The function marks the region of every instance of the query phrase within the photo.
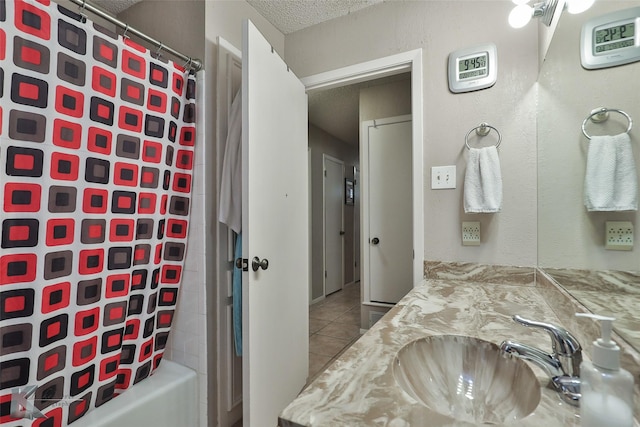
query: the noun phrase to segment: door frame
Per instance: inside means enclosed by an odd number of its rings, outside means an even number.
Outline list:
[[[216,220],[216,260],[217,270],[216,277],[218,283],[216,301],[217,322],[216,331],[217,364],[218,377],[216,386],[218,415],[218,422],[221,426],[233,424],[242,418],[242,359],[236,356],[233,339],[231,300],[232,292],[232,276],[234,256],[234,244],[231,230],[225,225]],[[216,204],[220,197],[220,185],[222,173],[222,163],[226,146],[228,115],[235,93],[232,80],[234,68],[239,68],[241,81],[241,70],[242,52],[225,39],[218,36],[218,52],[224,54],[224,64],[220,57],[216,65],[221,67],[223,71],[217,74],[216,79],[217,96],[216,115],[217,124],[216,129]],[[218,206],[216,206],[215,218],[217,219]],[[207,296],[207,301],[212,297]]]
[[[423,182],[424,173],[423,158],[423,78],[422,49],[417,49],[333,70],[306,77],[301,79],[306,88],[307,93],[318,90],[324,90],[362,82],[407,72],[411,72],[412,140],[412,172],[413,224],[413,283],[414,287],[422,281],[424,274],[424,205]],[[364,262],[362,253],[364,245],[361,220],[361,263],[362,273],[368,267]],[[361,219],[368,214],[365,206],[361,203],[360,210]],[[361,172],[360,183],[364,179]],[[366,300],[362,302],[374,305]]]
[[[325,272],[323,279],[323,296],[326,297],[327,293],[326,287],[327,277],[326,273],[327,269],[327,259],[326,255],[327,251],[327,235],[326,212],[327,207],[326,198],[326,177],[327,179],[326,170],[326,162],[331,161],[342,166],[342,183],[344,182],[345,172],[345,165],[344,161],[330,155],[323,153],[323,229],[323,268]],[[344,288],[345,265],[344,258],[345,254],[344,247],[344,234],[341,240],[341,285],[340,289]],[[341,208],[341,230],[344,231],[344,206],[342,203]]]

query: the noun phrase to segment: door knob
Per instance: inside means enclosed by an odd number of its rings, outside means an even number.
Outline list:
[[[259,257],[254,257],[252,260],[252,269],[255,273],[260,268],[264,269],[262,270],[267,270],[269,265],[268,259],[264,259],[260,260]]]
[[[235,260],[235,267],[243,271],[248,271],[248,259],[238,258]]]
[[[345,235],[345,231],[340,231],[339,234],[342,235],[340,236]]]
[[[371,243],[374,245],[378,245],[380,241],[379,238],[375,237],[371,240]]]

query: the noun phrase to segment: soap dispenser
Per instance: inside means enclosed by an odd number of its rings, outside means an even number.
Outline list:
[[[601,324],[601,337],[593,342],[592,362],[585,360],[580,365],[581,389],[580,410],[581,422],[582,427],[633,427],[633,384],[634,380],[632,374],[625,370],[620,368],[620,349],[615,342],[611,340],[612,323],[615,318],[588,313],[576,313],[577,317],[588,317],[599,320]]]

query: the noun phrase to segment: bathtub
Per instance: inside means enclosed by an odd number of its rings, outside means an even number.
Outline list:
[[[151,426],[156,427],[197,426],[199,406],[197,392],[197,375],[195,371],[171,361],[163,359],[157,371],[150,377],[137,384],[121,395],[99,407],[94,409],[69,426],[76,427],[131,427]]]

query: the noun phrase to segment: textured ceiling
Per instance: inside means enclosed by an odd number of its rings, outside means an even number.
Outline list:
[[[90,0],[90,2],[95,4],[99,7],[115,15],[120,13],[132,6],[141,1],[142,0]]]
[[[265,0],[247,0],[256,10],[284,34],[288,34],[334,18],[340,17],[383,1],[384,0]]]

